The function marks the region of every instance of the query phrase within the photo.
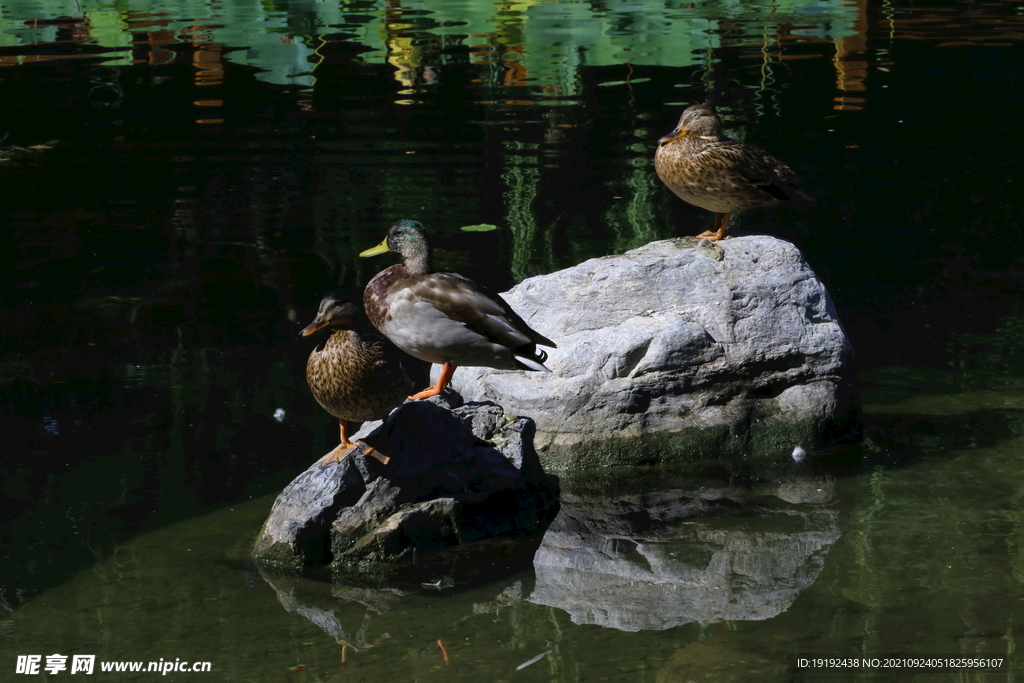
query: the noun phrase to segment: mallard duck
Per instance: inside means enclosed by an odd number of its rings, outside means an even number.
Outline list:
[[[322,298],[316,318],[300,334],[305,337],[329,326],[333,333],[309,355],[306,368],[306,379],[314,397],[323,408],[339,421],[340,444],[320,464],[342,460],[356,445],[347,437],[346,422],[384,419],[397,406],[402,403],[414,386],[402,365],[400,353],[386,341],[374,335],[360,335],[354,328],[359,316],[358,306],[341,292],[332,290]]]
[[[697,239],[720,240],[724,238],[731,214],[750,208],[775,206],[783,203],[809,201],[809,197],[798,190],[799,180],[790,168],[770,154],[756,146],[734,140],[724,135],[722,120],[709,104],[695,104],[684,110],[676,128],[660,140],[655,155],[655,168],[659,177],[668,188],[684,201],[715,213],[714,230],[698,235]]]
[[[502,298],[454,272],[431,272],[431,250],[425,228],[417,221],[402,219],[392,225],[384,242],[359,254],[365,258],[391,251],[400,255],[405,263],[391,266],[377,274],[364,288],[364,307],[372,324],[402,350],[416,358],[444,366],[435,385],[409,397],[414,400],[439,394],[447,387],[457,366],[479,366],[508,370],[524,370],[550,372],[544,365],[547,354],[537,349],[537,345],[555,348],[556,344],[529,327]]]

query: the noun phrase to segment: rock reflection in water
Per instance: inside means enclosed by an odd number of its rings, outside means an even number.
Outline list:
[[[765,620],[781,613],[818,577],[828,551],[840,536],[837,510],[828,504],[834,497],[831,482],[809,479],[790,479],[759,489],[724,487],[665,491],[618,497],[597,496],[563,491],[561,512],[549,528],[535,557],[536,586],[529,601],[566,610],[576,624],[596,624],[625,631],[662,630],[688,623],[721,620]]]
[[[339,655],[341,664],[347,663],[351,656],[361,654],[380,646],[391,649],[382,650],[387,656],[408,655],[410,636],[418,645],[415,659],[422,659],[425,666],[434,667],[451,663],[445,636],[476,615],[496,613],[504,607],[522,600],[524,574],[518,577],[505,575],[503,579],[492,582],[475,594],[483,603],[464,600],[433,602],[420,591],[394,585],[375,588],[317,581],[297,576],[278,575],[261,570],[262,577],[274,590],[279,601],[286,611],[301,615],[329,635],[341,648]],[[424,588],[441,590],[455,587],[449,577],[442,577],[437,584],[423,584]],[[422,617],[429,613],[429,618],[409,619],[414,612]],[[427,642],[432,644],[425,649],[421,646]]]
[[[390,633],[379,629],[371,629],[374,616],[389,613],[401,600],[402,592],[398,590],[388,590],[324,584],[296,577],[274,575],[262,570],[260,575],[274,590],[278,599],[286,611],[296,613],[304,617],[335,639],[338,644],[358,651],[372,648],[391,637]]]

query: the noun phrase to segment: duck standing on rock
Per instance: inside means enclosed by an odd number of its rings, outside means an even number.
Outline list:
[[[551,371],[543,365],[548,356],[537,345],[556,348],[555,343],[529,327],[501,297],[484,289],[465,277],[452,272],[431,272],[431,252],[425,228],[418,221],[403,219],[393,225],[382,243],[359,254],[365,257],[392,251],[400,255],[405,263],[391,266],[377,274],[364,288],[364,305],[367,315],[376,328],[409,355],[431,363],[442,364],[440,376],[434,385],[410,397],[415,400],[437,395],[448,387],[457,365],[479,366],[508,370]]]
[[[668,188],[684,201],[715,213],[714,231],[706,231],[696,238],[716,241],[723,239],[732,214],[750,208],[775,206],[790,202],[798,204],[812,200],[798,189],[799,179],[789,167],[759,147],[735,140],[724,135],[722,119],[709,104],[695,104],[684,110],[677,126],[672,132],[660,139],[655,155],[655,168],[659,177]]]
[[[315,320],[300,332],[302,336],[308,336],[324,328],[332,328],[332,334],[310,354],[306,368],[306,379],[315,399],[329,413],[339,420],[340,444],[320,464],[342,460],[355,445],[346,434],[346,421],[366,421],[382,419],[405,400],[413,385],[402,364],[400,353],[385,340],[373,335],[362,336],[354,328],[359,317],[358,306],[340,291],[332,291],[323,296]]]

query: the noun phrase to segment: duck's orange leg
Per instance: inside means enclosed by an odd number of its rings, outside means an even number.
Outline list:
[[[418,400],[435,396],[443,392],[450,383],[457,366],[452,363],[445,363],[442,367],[440,374],[434,385],[409,397],[410,400]]]
[[[333,450],[320,462],[320,466],[324,466],[332,462],[339,462],[345,458],[357,445],[350,441],[347,435],[346,428],[346,422],[339,419],[340,445]]]
[[[714,231],[706,231],[692,239],[699,240],[706,239],[713,242],[724,239],[729,222],[731,217],[731,213],[715,213],[714,220]]]

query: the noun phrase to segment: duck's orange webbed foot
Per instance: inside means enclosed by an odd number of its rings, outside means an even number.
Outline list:
[[[705,232],[692,238],[695,241],[706,239],[712,242],[718,241],[725,238],[727,228],[731,217],[731,213],[716,213],[714,217],[714,230]]]
[[[356,444],[351,441],[347,436],[346,425],[345,421],[339,420],[339,426],[340,444],[318,463],[322,467],[334,462],[341,462],[350,452],[356,448]]]
[[[363,440],[359,440],[358,443],[363,447],[363,454],[368,456],[373,457],[385,465],[389,463],[390,457],[379,451]]]
[[[341,444],[333,450],[325,457],[320,461],[319,465],[322,467],[334,462],[340,462],[352,452],[356,448],[356,444],[350,442],[347,444]]]
[[[442,367],[440,375],[434,385],[409,397],[409,400],[419,400],[438,395],[444,391],[450,383],[457,366],[451,363],[445,363]]]

